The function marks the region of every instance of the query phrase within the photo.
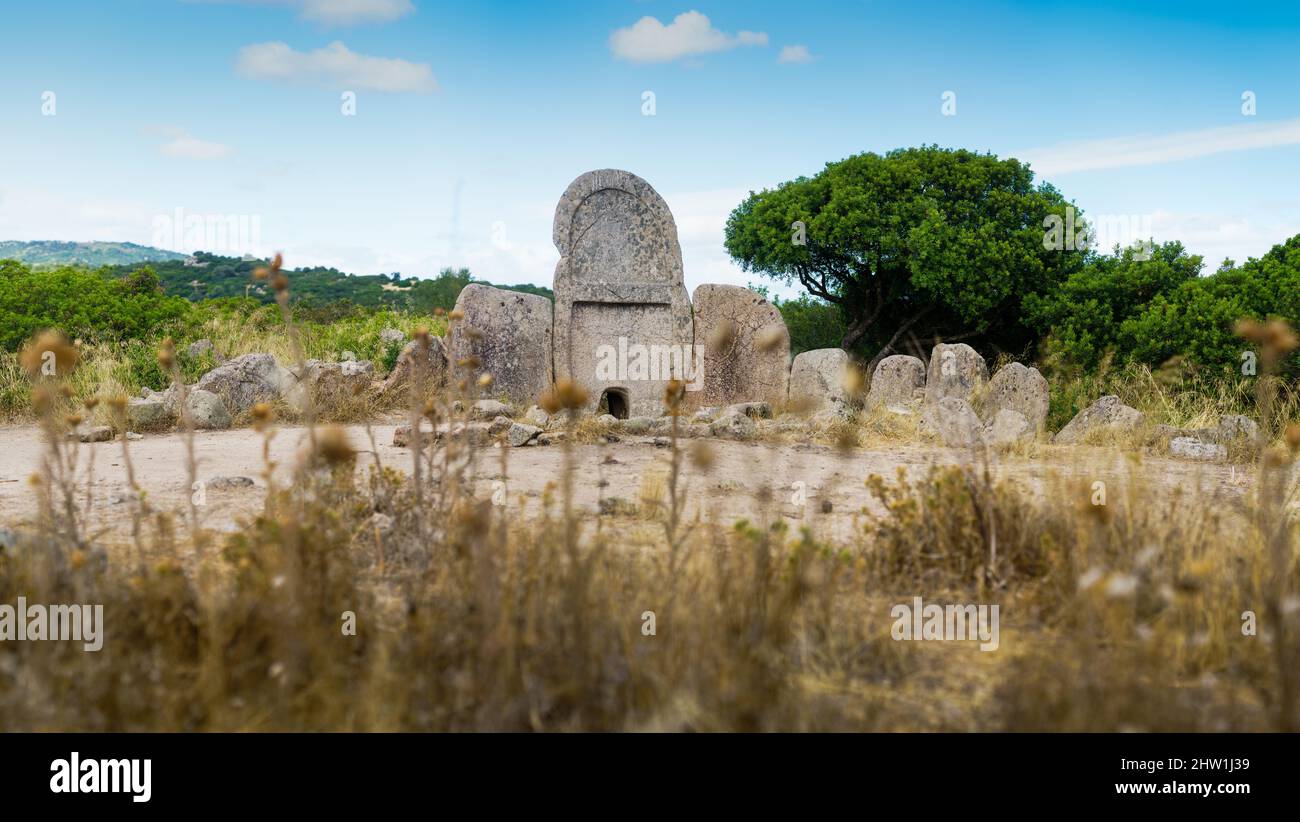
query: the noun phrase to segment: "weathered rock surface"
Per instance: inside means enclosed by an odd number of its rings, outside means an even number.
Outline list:
[[[1098,432],[1106,432],[1097,436],[1122,436],[1138,429],[1144,422],[1144,416],[1137,410],[1121,403],[1116,395],[1105,395],[1079,413],[1052,439],[1057,444],[1072,444],[1080,442]]]
[[[523,417],[524,422],[544,429],[550,422],[550,415],[544,410],[536,405],[532,405],[525,413]]]
[[[681,252],[674,220],[664,200],[646,181],[626,171],[607,169],[585,173],[571,183],[556,206],[552,239],[561,256],[555,271],[554,356],[555,378],[570,378],[590,392],[587,411],[596,408],[606,391],[627,399],[621,416],[650,416],[661,412],[665,382],[674,376],[672,366],[679,363],[683,371],[694,355],[691,305],[684,284]]]
[[[519,423],[512,423],[507,430],[505,434],[506,442],[513,447],[519,447],[525,445],[531,440],[542,433],[542,429],[536,426]]]
[[[198,429],[226,429],[232,425],[232,416],[222,396],[206,389],[194,388],[188,391],[186,397],[186,408],[193,426]]]
[[[275,400],[295,385],[297,381],[291,372],[279,365],[270,353],[253,353],[234,358],[209,371],[201,377],[192,390],[210,392],[224,398],[229,413],[236,414],[247,412],[255,403]]]
[[[845,383],[846,372],[850,366],[849,355],[842,348],[808,350],[796,356],[792,365],[790,381],[790,396],[792,405],[799,405],[801,409],[811,413],[828,412],[842,416],[849,413],[849,398]]]
[[[470,418],[476,420],[491,420],[497,417],[510,415],[510,407],[504,403],[494,399],[480,399],[475,402],[470,410]]]
[[[1035,433],[1035,427],[1020,411],[1000,407],[983,427],[982,438],[985,444],[997,448],[1007,447],[1026,440],[1032,439]]]
[[[728,406],[724,411],[725,414],[738,413],[743,414],[754,419],[768,419],[772,418],[772,409],[768,402],[740,402]]]
[[[709,425],[709,431],[714,436],[740,440],[752,438],[758,432],[758,426],[754,419],[747,415],[733,412],[725,414]]]
[[[999,410],[1005,409],[1018,412],[1028,420],[1036,432],[1044,428],[1048,414],[1050,401],[1048,382],[1037,369],[1013,361],[1000,369],[989,382],[978,407],[985,418],[992,419]]]
[[[703,346],[702,388],[688,396],[694,406],[726,405],[749,399],[775,404],[785,403],[788,391],[790,355],[789,333],[778,309],[757,293],[747,288],[732,285],[704,284],[696,288],[692,297],[696,347]]]
[[[917,389],[924,389],[926,378],[925,364],[917,357],[905,355],[893,355],[880,360],[874,370],[865,403],[868,410],[882,406],[903,405],[911,402]]]
[[[492,376],[492,383],[484,392],[496,397],[503,397],[522,404],[535,400],[554,381],[552,369],[552,306],[549,300],[539,295],[510,291],[472,282],[460,292],[454,307],[465,316],[451,324],[448,342],[448,362],[454,376],[475,379],[484,372]],[[477,359],[477,367],[470,369],[459,365],[472,358]]]
[[[427,348],[423,347],[416,339],[406,344],[396,360],[393,368],[385,379],[380,389],[381,394],[406,386],[411,380],[413,366],[419,362],[418,357],[421,350],[425,353],[423,366],[422,379],[427,381],[426,388],[433,388],[443,385],[447,371],[447,354],[443,338],[430,336]]]
[[[950,396],[941,398],[935,403],[926,405],[922,415],[920,426],[923,431],[937,435],[944,445],[953,448],[964,448],[979,445],[982,441],[982,426],[978,417],[969,403],[965,399]]]
[[[165,427],[172,422],[173,414],[167,407],[162,394],[156,394],[156,398],[133,398],[128,401],[127,408],[127,418],[130,426],[133,430],[142,431],[156,430]]]
[[[1221,444],[1203,441],[1193,437],[1175,437],[1170,441],[1169,450],[1170,455],[1186,459],[1202,461],[1219,461],[1227,458],[1227,447]]]
[[[924,402],[930,406],[945,397],[955,397],[970,402],[974,395],[988,382],[988,372],[986,362],[976,351],[966,344],[937,344],[932,351],[925,385]]]

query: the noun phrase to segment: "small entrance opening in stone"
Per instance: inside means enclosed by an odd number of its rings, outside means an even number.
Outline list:
[[[625,389],[608,389],[602,393],[599,403],[598,414],[608,413],[618,419],[627,419],[629,407],[627,393]]]

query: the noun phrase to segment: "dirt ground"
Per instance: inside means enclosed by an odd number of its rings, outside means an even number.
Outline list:
[[[970,452],[915,444],[856,449],[846,452],[815,444],[786,445],[709,439],[715,462],[706,475],[683,459],[688,516],[729,524],[740,518],[782,517],[793,527],[811,526],[820,537],[852,543],[866,511],[879,510],[863,481],[874,473],[892,480],[900,467],[920,479],[932,465],[955,464],[975,458]],[[993,475],[1022,484],[1033,493],[1076,493],[1086,499],[1093,482],[1102,481],[1110,498],[1153,505],[1176,494],[1199,505],[1242,497],[1254,480],[1250,466],[1196,463],[1089,448],[1042,448],[1034,458],[1015,456],[991,457]],[[203,526],[218,531],[234,531],[261,506],[266,487],[261,436],[249,429],[196,432],[195,440]],[[580,509],[596,515],[603,499],[617,498],[632,505],[663,488],[670,454],[649,438],[626,438],[614,444],[574,444],[576,502]],[[546,485],[560,479],[565,454],[561,445],[508,448],[504,475],[499,447],[480,448],[475,477],[478,494],[493,494],[527,518],[539,514]],[[186,474],[184,436],[166,432],[127,443],[138,482],[156,508],[183,513],[191,490]],[[36,496],[27,479],[39,466],[44,444],[35,426],[0,427],[0,526],[21,527],[35,512]],[[121,441],[79,445],[79,488],[89,488],[97,523],[111,531],[124,527],[129,518],[126,470]],[[372,425],[375,449],[363,425],[346,428],[359,453],[359,472],[378,459],[384,466],[411,471],[410,451],[392,445],[395,421]],[[277,465],[275,480],[285,483],[306,435],[303,428],[284,427],[272,439],[271,458]],[[254,484],[245,486],[213,479],[248,477]],[[760,489],[771,488],[770,503],[762,505]]]

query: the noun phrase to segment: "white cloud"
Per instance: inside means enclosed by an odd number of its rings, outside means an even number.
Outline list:
[[[389,22],[400,18],[414,11],[414,7],[410,0],[302,0],[300,14],[304,19],[329,25],[352,25],[360,23],[370,23]]]
[[[784,64],[789,64],[806,63],[811,62],[814,58],[806,46],[797,44],[784,46],[781,50],[778,57],[778,62]]]
[[[226,2],[240,2],[267,5],[286,6],[296,8],[301,19],[329,26],[347,26],[370,23],[382,23],[391,22],[411,13],[416,9],[410,0],[226,0]]]
[[[1066,143],[1023,152],[1021,158],[1030,163],[1039,175],[1056,175],[1082,171],[1160,164],[1195,158],[1217,153],[1300,144],[1300,118],[1288,120],[1262,123],[1249,123],[1161,135],[1142,135]]]
[[[692,10],[678,15],[667,27],[654,17],[644,16],[632,26],[615,30],[610,36],[609,45],[614,56],[634,62],[667,62],[686,57],[729,50],[741,46],[765,46],[769,43],[767,33],[742,31],[733,36],[714,28],[708,17],[697,11]]]
[[[369,56],[353,52],[338,40],[311,52],[299,52],[281,41],[249,45],[242,48],[237,56],[236,65],[238,71],[248,77],[289,82],[307,82],[347,90],[365,89],[384,92],[431,93],[438,87],[430,66],[400,59]]]
[[[233,149],[226,145],[197,138],[178,128],[171,128],[164,131],[169,140],[160,146],[161,153],[168,157],[206,160],[223,158],[233,154]]]

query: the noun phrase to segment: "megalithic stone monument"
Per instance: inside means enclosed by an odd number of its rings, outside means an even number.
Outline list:
[[[554,278],[554,371],[557,379],[570,378],[589,391],[589,410],[595,409],[602,399],[615,417],[661,415],[666,381],[675,377],[692,383],[697,378],[690,299],[684,285],[682,257],[675,222],[664,200],[646,181],[626,171],[606,169],[584,173],[569,185],[556,207],[552,239],[561,256]]]

